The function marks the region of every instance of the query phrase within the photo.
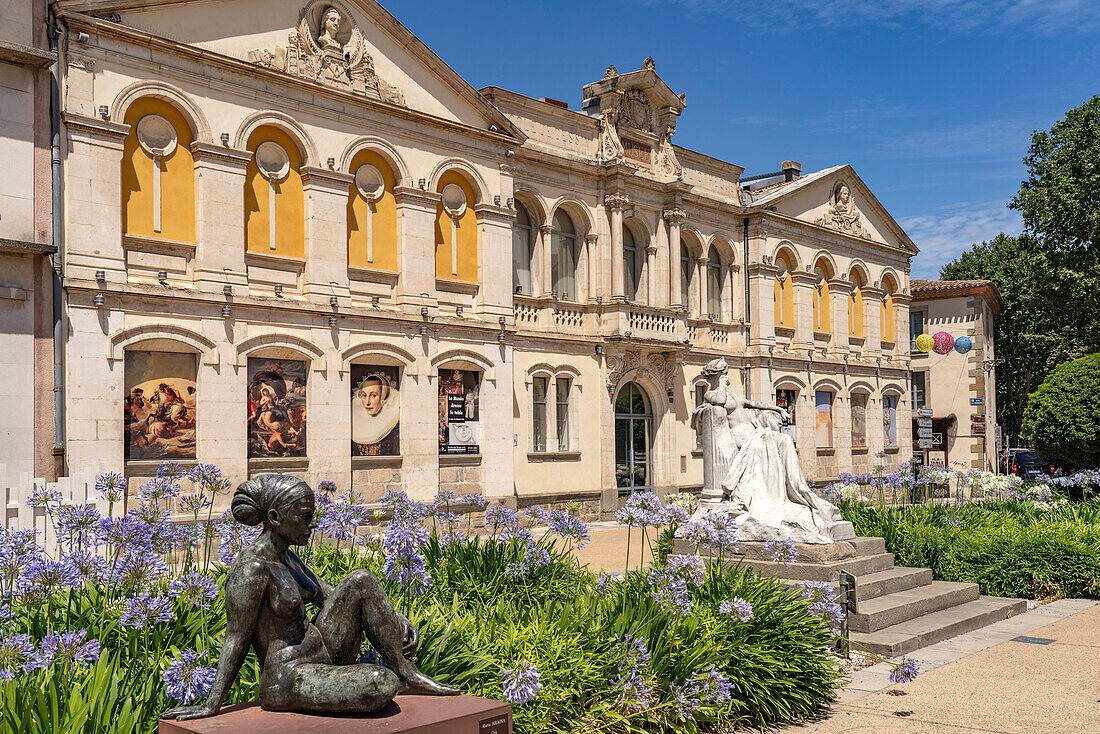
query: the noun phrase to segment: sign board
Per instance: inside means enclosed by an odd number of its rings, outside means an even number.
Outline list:
[[[918,445],[920,449],[931,449],[933,444],[932,439],[930,438],[922,438],[918,440]]]
[[[928,408],[921,408],[917,410],[917,415],[920,417],[932,417],[933,413],[932,409]]]
[[[941,467],[941,468],[946,467],[946,452],[941,450],[929,451],[928,458],[928,466]]]
[[[984,398],[971,398],[969,403],[973,406],[980,406],[984,404]]]
[[[932,429],[929,427],[919,427],[918,430],[918,437],[932,439]]]
[[[923,428],[932,428],[932,419],[925,417],[920,417],[917,419],[918,427]]]
[[[979,435],[984,435],[986,427],[984,423],[972,423],[971,428],[972,434]]]
[[[985,414],[972,414],[971,419],[973,423],[985,423],[986,418]]]

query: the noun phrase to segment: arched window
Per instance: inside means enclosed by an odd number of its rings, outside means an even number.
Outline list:
[[[370,150],[361,150],[352,159],[350,171],[355,177],[350,187],[347,209],[348,266],[393,271],[398,270],[397,253],[397,216],[396,201],[393,191],[396,181],[392,169],[382,156]]]
[[[895,325],[896,317],[894,295],[895,287],[891,276],[886,276],[883,280],[884,295],[880,308],[881,340],[887,342],[895,342],[896,338],[896,330]]]
[[[690,310],[689,305],[691,302],[691,288],[694,272],[694,264],[690,255],[690,251],[685,242],[681,238],[681,274],[681,303],[685,310]]]
[[[795,324],[792,273],[794,268],[789,256],[785,251],[779,253],[775,259],[775,264],[778,270],[774,284],[775,322],[776,326],[794,328]]]
[[[256,253],[274,254],[285,257],[304,259],[304,202],[302,181],[299,171],[302,164],[301,154],[294,140],[284,131],[273,126],[261,126],[251,133],[246,148],[253,153],[247,168],[245,188],[246,251]]]
[[[850,337],[864,338],[863,279],[857,271],[852,271],[851,276],[852,285],[848,301],[848,313],[849,333]]]
[[[474,210],[476,199],[474,189],[458,171],[450,170],[440,177],[437,188],[442,197],[437,206],[435,237],[436,278],[478,282],[478,243],[477,220]]]
[[[190,148],[192,141],[191,129],[183,115],[169,103],[155,98],[142,98],[132,103],[125,113],[124,122],[131,126],[124,142],[121,177],[122,181],[122,226],[125,234],[188,242],[195,242],[195,180],[194,162]]]
[[[634,237],[629,227],[623,226],[623,254],[624,266],[623,270],[624,284],[624,293],[626,300],[632,301],[636,300],[640,273],[640,265],[641,257],[636,246]]]
[[[517,214],[513,224],[513,289],[516,294],[533,295],[532,266],[534,251],[534,240],[531,219],[525,207],[517,201],[516,206]]]
[[[577,253],[575,229],[569,216],[564,211],[560,210],[554,214],[551,235],[552,279],[554,285],[553,289],[559,298],[567,300],[576,300],[576,271]]]
[[[650,466],[650,448],[653,416],[645,393],[638,384],[631,382],[621,388],[615,401],[615,465],[616,485],[621,490],[632,491],[651,487]]]
[[[713,245],[709,250],[706,270],[707,274],[707,308],[709,317],[719,321],[722,317],[722,301],[723,277],[720,254]]]
[[[828,267],[823,260],[819,260],[814,269],[814,274],[817,279],[813,294],[813,311],[814,331],[828,333],[832,331],[831,322],[831,299],[829,282],[830,274]]]

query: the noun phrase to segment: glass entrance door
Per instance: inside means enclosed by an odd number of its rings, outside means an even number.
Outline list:
[[[652,488],[650,465],[652,426],[652,414],[644,392],[636,383],[628,383],[619,392],[615,406],[615,470],[616,484],[620,491],[629,492]]]

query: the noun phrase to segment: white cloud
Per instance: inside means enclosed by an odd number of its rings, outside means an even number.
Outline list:
[[[877,27],[898,28],[905,26],[931,28],[951,33],[966,33],[989,30],[1005,31],[1022,30],[1046,34],[1054,34],[1068,30],[1087,31],[1100,27],[1100,4],[1092,0],[772,0],[762,3],[757,0],[673,0],[693,12],[709,12],[735,15],[741,20],[773,28],[802,29],[806,27],[859,28]],[[647,0],[651,5],[658,0]]]
[[[1004,202],[971,202],[941,208],[929,214],[900,218],[899,223],[922,252],[913,260],[912,277],[934,279],[938,278],[941,265],[954,259],[962,252],[977,243],[990,240],[1000,233],[1017,236],[1023,229],[1022,221],[1018,212],[1007,208]]]

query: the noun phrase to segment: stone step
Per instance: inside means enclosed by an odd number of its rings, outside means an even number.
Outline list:
[[[853,650],[864,650],[888,657],[896,657],[1019,614],[1026,610],[1026,600],[986,596],[980,596],[977,600],[928,614],[871,633],[849,632]]]
[[[777,562],[746,558],[741,561],[745,566],[754,570],[762,576],[776,576],[781,579],[790,579],[824,581],[837,584],[841,570],[856,575],[869,574],[893,568],[893,553],[880,553],[820,563],[810,563],[794,562],[786,566]]]
[[[893,568],[857,577],[856,593],[860,602],[866,601],[897,592],[928,585],[932,583],[932,574],[931,569],[900,567]]]
[[[865,600],[860,600],[857,613],[849,615],[849,629],[854,632],[871,633],[932,613],[977,600],[979,596],[978,584],[940,581],[934,581],[929,584]]]

